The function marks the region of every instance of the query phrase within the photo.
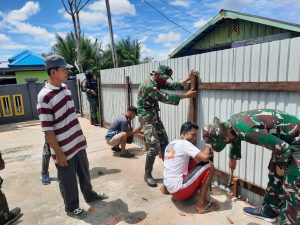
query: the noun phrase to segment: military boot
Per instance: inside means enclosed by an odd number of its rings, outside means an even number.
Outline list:
[[[153,187],[157,187],[157,183],[156,180],[154,180],[151,174],[152,173],[153,165],[155,160],[155,156],[151,156],[147,155],[146,158],[145,169],[145,173],[144,178],[145,182],[149,185],[147,186]]]

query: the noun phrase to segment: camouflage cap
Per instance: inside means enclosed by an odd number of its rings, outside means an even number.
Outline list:
[[[173,81],[172,76],[172,70],[169,66],[163,65],[159,65],[158,69],[155,72],[160,74],[160,77],[167,80],[167,79],[171,78]]]
[[[227,143],[227,137],[226,139],[227,130],[226,128],[217,117],[215,117],[212,124],[207,125],[207,126],[202,129],[202,134],[204,141],[208,144],[210,144],[214,151],[218,152],[222,151],[225,147]]]

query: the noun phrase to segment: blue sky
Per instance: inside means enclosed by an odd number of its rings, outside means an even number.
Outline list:
[[[37,0],[33,1],[15,0],[0,0],[0,60],[5,60],[11,56],[23,50],[28,49],[39,54],[48,52],[55,40],[55,34],[65,35],[73,29],[72,21],[69,15],[65,13],[61,0]],[[121,39],[129,36],[140,41],[142,45],[142,57],[150,56],[157,60],[166,59],[171,52],[192,35],[170,22],[153,9],[142,0],[110,0],[114,33],[116,42]],[[182,0],[146,0],[152,5],[163,13],[172,20],[192,33],[196,32],[211,19],[216,16],[221,8],[258,15],[300,24],[300,0]],[[81,12],[80,16],[82,32],[88,37],[93,40],[98,39],[104,48],[109,42],[109,37],[106,13],[105,0],[91,0],[88,4]]]

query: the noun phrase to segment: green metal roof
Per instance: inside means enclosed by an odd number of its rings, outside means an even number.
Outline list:
[[[187,50],[191,50],[192,46],[197,43],[205,36],[217,27],[219,23],[225,19],[239,19],[252,22],[279,28],[300,33],[300,24],[296,24],[278,20],[268,18],[264,17],[258,16],[227,10],[221,9],[223,10],[220,10],[219,14],[211,20],[204,26],[198,31],[194,34],[186,41],[181,45],[174,50],[170,55],[171,58],[180,56],[182,52],[186,52]]]

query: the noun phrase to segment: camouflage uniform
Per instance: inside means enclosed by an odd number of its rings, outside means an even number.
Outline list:
[[[178,105],[180,101],[180,95],[171,95],[160,91],[160,89],[177,90],[183,89],[183,85],[179,82],[166,83],[165,85],[161,85],[154,81],[149,78],[142,84],[140,86],[138,90],[138,116],[140,124],[143,126],[143,132],[145,136],[146,143],[147,143],[149,148],[148,155],[151,157],[155,157],[160,151],[163,156],[164,150],[168,143],[168,138],[164,127],[160,119],[159,114],[159,110],[160,112],[158,101],[162,102],[167,104]]]
[[[85,76],[87,77],[82,83],[82,89],[86,92],[88,100],[90,105],[90,109],[91,123],[92,125],[96,125],[99,124],[98,117],[99,108],[98,101],[98,91],[97,84],[96,80],[91,77],[87,75]],[[94,91],[95,91],[97,95],[96,96],[91,93]]]
[[[282,217],[281,224],[300,224],[300,197],[299,193],[300,183],[300,120],[294,116],[281,111],[268,109],[254,110],[239,113],[234,115],[229,118],[228,122],[222,123],[215,117],[214,123],[208,126],[203,129],[203,137],[206,142],[212,145],[213,149],[220,152],[227,144],[226,135],[227,131],[231,131],[235,138],[229,142],[230,146],[230,153],[229,155],[231,159],[241,159],[241,141],[245,141],[253,144],[262,146],[272,150],[272,156],[269,165],[269,180],[263,202],[262,211],[272,217],[277,217],[282,209]],[[276,175],[276,164],[287,172],[284,177]]]
[[[8,220],[9,214],[9,210],[8,205],[5,194],[0,190],[0,224],[6,224],[4,223]],[[3,181],[1,177],[0,176],[0,179],[1,185]]]

